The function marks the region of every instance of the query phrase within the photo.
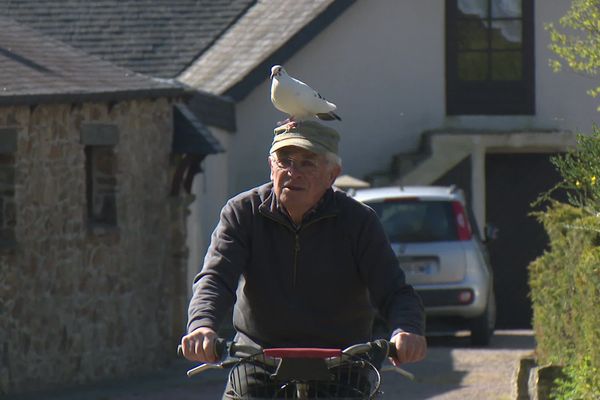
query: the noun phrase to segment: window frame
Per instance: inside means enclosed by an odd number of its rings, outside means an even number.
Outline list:
[[[504,80],[463,81],[458,78],[458,54],[459,54],[456,25],[459,20],[458,15],[458,0],[446,0],[445,32],[446,36],[446,115],[535,115],[535,76],[534,53],[534,29],[533,0],[522,0],[522,42],[521,51],[522,63],[521,80],[510,81]],[[488,45],[485,51],[489,58],[495,51]],[[491,19],[488,11],[488,22],[503,19]],[[488,9],[491,10],[491,4],[493,0],[488,0]],[[486,38],[489,44],[490,38]]]
[[[116,165],[111,166],[115,172],[111,178],[114,179],[114,183],[110,185],[111,193],[104,193],[103,197],[110,195],[114,204],[110,210],[110,215],[97,216],[95,210],[97,205],[99,180],[98,179],[97,158],[99,156],[98,152],[106,152],[105,156],[111,157],[111,164],[116,164],[116,156],[114,150],[114,146],[106,145],[88,145],[84,147],[85,157],[86,190],[87,216],[87,222],[89,227],[99,227],[114,228],[118,227],[117,192],[118,193],[116,171]],[[106,182],[103,187],[106,189]]]
[[[100,232],[106,229],[112,230],[118,228],[118,172],[116,148],[119,142],[119,130],[118,125],[96,122],[82,124],[80,141],[83,146],[85,161],[85,173],[86,219],[88,228],[95,232]],[[114,169],[110,177],[115,181],[110,185],[112,193],[108,193],[113,197],[113,209],[110,215],[98,217],[95,212],[97,186],[102,186],[106,189],[106,177],[104,177],[104,184],[100,185],[97,178],[98,174],[96,161],[99,152],[105,152],[105,156],[110,157],[110,163]],[[108,194],[104,192],[104,197]]]
[[[18,214],[18,205],[16,201],[16,175],[17,129],[0,127],[0,168],[2,171],[2,180],[0,184],[0,250],[8,249],[12,249],[17,245],[16,238],[16,230]]]

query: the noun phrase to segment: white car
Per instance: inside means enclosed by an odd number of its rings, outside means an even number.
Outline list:
[[[352,196],[374,209],[378,214],[407,279],[421,297],[426,309],[428,332],[446,332],[465,328],[470,330],[472,345],[487,345],[494,331],[496,316],[496,305],[493,284],[493,276],[486,249],[467,209],[463,192],[455,187],[427,186],[387,187],[356,190]]]

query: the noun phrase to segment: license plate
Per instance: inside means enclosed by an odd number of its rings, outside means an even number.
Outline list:
[[[401,261],[400,266],[407,275],[432,275],[437,274],[439,269],[438,264],[436,260],[412,260],[410,261]]]

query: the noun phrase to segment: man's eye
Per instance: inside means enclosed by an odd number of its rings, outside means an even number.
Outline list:
[[[301,164],[302,167],[305,168],[316,168],[316,162],[313,160],[303,160]]]
[[[281,167],[284,168],[289,168],[292,164],[292,160],[288,158],[283,158],[278,160]]]

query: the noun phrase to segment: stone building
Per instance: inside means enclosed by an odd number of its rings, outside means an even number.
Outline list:
[[[183,89],[173,83],[155,80],[114,65],[46,37],[0,16],[0,210],[0,395],[82,383],[151,370],[171,359],[184,324],[185,282],[185,210],[189,201],[186,195],[171,196],[176,157],[172,152],[174,107],[185,110]],[[184,129],[194,122],[183,122]]]
[[[73,47],[133,71],[157,78],[176,80],[179,74],[216,41],[239,18],[257,2],[253,0],[153,0],[149,1],[129,0],[104,0],[100,1],[78,0],[0,0],[0,14]],[[190,212],[187,223],[188,263],[187,293],[191,296],[191,283],[200,266],[210,239],[210,235],[218,220],[220,210],[232,193],[229,181],[230,157],[225,151],[236,138],[237,127],[235,106],[231,98],[209,94],[205,91],[195,91],[189,101],[189,109],[202,126],[198,131],[206,140],[211,157],[191,157],[182,161],[194,163],[182,181],[185,188],[193,193],[194,199],[189,208]],[[196,175],[199,179],[193,179],[194,173],[201,169],[202,173]],[[207,152],[200,148],[200,153]]]

